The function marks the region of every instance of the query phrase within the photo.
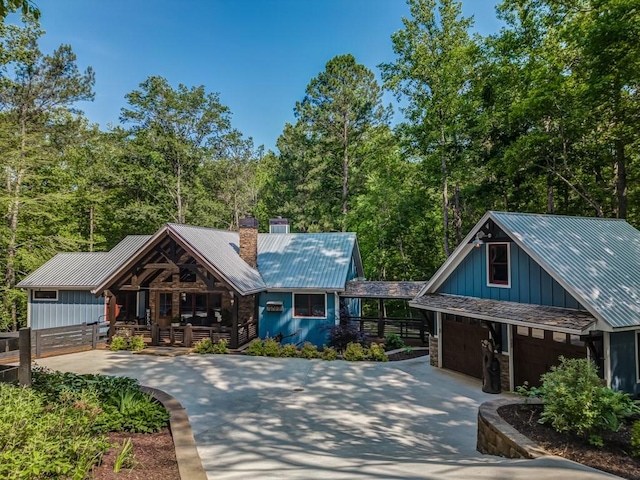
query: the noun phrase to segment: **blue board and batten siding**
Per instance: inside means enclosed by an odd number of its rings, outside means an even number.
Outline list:
[[[30,324],[31,328],[36,329],[59,327],[104,321],[105,309],[105,301],[104,297],[97,297],[88,291],[72,290],[59,290],[57,300],[38,300],[32,298],[32,293],[30,290]]]
[[[638,384],[638,374],[637,369],[638,362],[636,356],[636,339],[637,331],[626,331],[624,332],[612,332],[610,335],[611,377],[611,387],[616,390],[620,390],[640,396],[640,384]]]
[[[511,284],[509,288],[487,286],[487,270],[486,245],[479,248],[474,248],[438,289],[438,293],[442,293],[497,300],[578,309],[584,309],[571,295],[516,244],[510,243],[510,266]]]
[[[293,292],[272,292],[259,294],[259,338],[273,337],[279,334],[289,336],[282,341],[286,343],[293,343],[310,342],[319,347],[327,343],[329,328],[336,324],[337,316],[335,300],[337,296],[333,293],[326,293],[326,318],[293,318]],[[266,306],[270,301],[283,303],[283,312],[268,312]]]

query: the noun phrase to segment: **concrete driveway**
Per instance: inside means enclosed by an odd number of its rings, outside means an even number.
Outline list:
[[[430,367],[428,357],[384,364],[336,362],[212,355],[192,355],[170,358],[98,350],[38,360],[38,364],[62,371],[133,376],[143,384],[163,390],[177,398],[188,412],[203,463],[210,479],[276,478],[281,479],[493,479],[598,479],[611,477],[556,457],[533,460],[510,460],[479,454],[476,450],[476,417],[479,404],[497,396],[482,393],[479,381]]]

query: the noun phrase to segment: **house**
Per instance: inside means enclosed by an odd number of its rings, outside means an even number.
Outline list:
[[[152,236],[128,236],[109,252],[91,253],[59,253],[17,285],[28,290],[28,325],[35,329],[107,321],[114,327],[120,322],[153,323],[167,329],[175,322],[208,328],[220,338],[227,338],[232,346],[239,346],[258,336],[282,336],[286,341],[295,343],[309,341],[320,346],[326,343],[328,328],[339,321],[340,309],[339,293],[344,290],[347,281],[364,275],[355,233],[290,233],[287,219],[273,219],[269,233],[258,234],[258,221],[250,216],[240,220],[239,232],[234,232],[177,224],[167,224]],[[348,306],[356,310],[360,304],[351,302]]]
[[[430,339],[431,361],[434,365],[481,378],[482,374],[481,340],[490,338],[497,347],[501,371],[502,388],[511,390],[525,382],[537,386],[541,375],[558,362],[559,355],[571,358],[591,357],[599,367],[600,374],[612,388],[635,394],[640,394],[640,232],[623,220],[496,212],[487,212],[410,304],[429,315],[434,336]]]

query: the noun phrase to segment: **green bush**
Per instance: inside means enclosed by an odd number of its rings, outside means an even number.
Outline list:
[[[362,361],[366,359],[366,354],[365,350],[361,344],[352,342],[348,344],[343,354],[343,358],[348,361]]]
[[[152,433],[160,430],[167,426],[169,415],[165,408],[154,400],[151,396],[138,390],[127,390],[111,396],[103,406],[103,414],[99,416],[97,423],[97,431],[110,431],[138,433]]]
[[[628,395],[602,386],[595,365],[589,359],[568,359],[560,357],[560,365],[552,367],[550,372],[545,373],[542,377],[542,385],[537,391],[544,402],[544,408],[540,422],[550,424],[556,431],[575,433],[589,439],[592,444],[602,445],[601,433],[606,430],[617,431],[623,420],[636,412],[640,411]]]
[[[640,456],[640,421],[636,421],[632,424],[631,433],[631,439],[632,455],[638,457],[636,456]]]
[[[264,355],[264,350],[262,341],[258,339],[258,340],[253,341],[245,351],[246,355],[256,356],[260,356]]]
[[[146,345],[145,346],[144,337],[141,335],[134,335],[136,336],[132,336],[129,340],[128,349],[132,351],[140,351],[144,349]]]
[[[384,348],[387,351],[405,348],[405,344],[398,334],[390,333],[385,338]]]
[[[111,340],[110,346],[110,350],[113,351],[127,350],[127,342],[125,338],[121,336],[117,335],[114,335]]]
[[[332,361],[337,359],[338,355],[336,349],[332,347],[328,347],[327,345],[324,345],[322,350],[320,354],[322,359],[328,361]]]
[[[368,360],[383,362],[389,361],[388,357],[385,353],[384,347],[375,343],[371,343],[368,349],[365,350],[366,358]]]
[[[299,354],[301,358],[312,359],[321,357],[317,347],[309,342],[305,342],[300,350],[300,354]]]
[[[227,341],[224,339],[219,339],[218,342],[212,345],[212,353],[217,354],[228,354],[229,350],[227,346]]]
[[[210,354],[214,353],[214,346],[210,338],[206,338],[199,341],[194,345],[193,350],[194,353],[203,354]]]
[[[280,356],[283,357],[298,357],[299,353],[297,347],[293,344],[286,344],[284,345],[283,345],[280,352]]]
[[[28,479],[53,478],[87,478],[91,468],[108,448],[109,444],[104,436],[94,434],[95,421],[102,411],[94,393],[87,392],[79,393],[67,392],[59,402],[47,403],[43,395],[33,389],[26,389],[0,383],[0,465],[0,478],[24,478]]]
[[[280,353],[281,347],[279,342],[271,338],[266,338],[263,343],[263,355],[269,357],[279,357]]]

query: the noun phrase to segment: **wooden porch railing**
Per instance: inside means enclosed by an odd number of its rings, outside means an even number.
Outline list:
[[[372,337],[383,338],[389,334],[397,334],[403,339],[417,339],[426,343],[428,336],[428,330],[425,320],[417,318],[403,317],[396,317],[392,318],[384,317],[347,317],[349,321],[357,324],[360,331]]]

